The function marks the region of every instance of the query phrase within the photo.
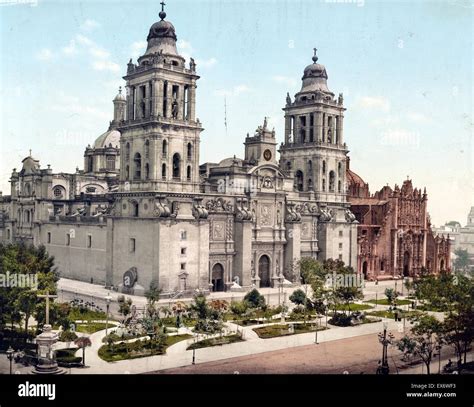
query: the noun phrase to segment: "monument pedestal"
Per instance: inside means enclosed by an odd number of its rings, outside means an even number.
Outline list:
[[[45,324],[43,330],[41,334],[37,336],[36,340],[37,346],[38,344],[39,361],[38,365],[32,370],[32,374],[45,375],[52,375],[65,374],[65,370],[58,367],[57,363],[54,358],[53,349],[53,344],[57,342],[58,338],[57,334],[52,332],[52,328],[50,324]]]

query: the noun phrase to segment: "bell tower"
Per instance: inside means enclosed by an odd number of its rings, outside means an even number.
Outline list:
[[[164,2],[159,14],[160,20],[151,26],[147,39],[148,45],[145,53],[134,63],[130,60],[125,78],[127,91],[126,100],[127,119],[118,127],[121,133],[121,171],[120,178],[122,191],[157,191],[180,192],[199,192],[199,153],[200,133],[203,129],[195,115],[196,81],[200,78],[196,73],[196,64],[191,57],[188,67],[183,57],[178,53],[176,45],[177,37],[173,24],[165,20]]]
[[[313,63],[307,66],[304,71],[301,90],[295,96],[293,102],[287,93],[286,105],[283,109],[285,113],[285,140],[280,147],[280,167],[293,173],[295,180],[295,189],[301,192],[314,191],[317,201],[330,202],[346,202],[346,156],[348,152],[344,139],[343,129],[344,111],[342,94],[336,99],[327,86],[328,75],[324,66],[317,63],[316,47],[314,50]]]

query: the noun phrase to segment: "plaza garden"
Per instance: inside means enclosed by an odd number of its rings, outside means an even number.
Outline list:
[[[444,274],[437,276],[425,274],[406,284],[407,299],[391,287],[385,290],[385,298],[365,301],[362,288],[356,285],[337,285],[334,275],[343,275],[346,281],[354,276],[353,270],[337,260],[318,261],[307,258],[301,259],[297,265],[303,284],[301,288],[295,288],[287,300],[271,307],[257,289],[251,289],[240,301],[211,299],[198,292],[190,302],[176,301],[164,305],[158,288],[152,283],[145,294],[146,305],[139,313],[130,298],[122,295],[117,296],[118,312],[113,316],[93,302],[76,299],[67,303],[55,301],[59,276],[52,257],[42,247],[36,248],[23,244],[0,245],[0,273],[35,275],[36,286],[22,286],[0,287],[0,352],[14,351],[19,362],[34,364],[36,355],[35,337],[42,332],[47,320],[58,335],[59,343],[54,354],[60,366],[77,367],[87,365],[85,349],[98,339],[98,355],[103,361],[112,362],[166,354],[169,347],[183,343],[182,351],[236,345],[247,340],[247,334],[252,330],[258,339],[268,340],[272,338],[308,334],[315,335],[328,329],[354,327],[389,319],[404,320],[409,328],[408,333],[391,345],[398,348],[407,360],[414,359],[421,360],[428,368],[436,348],[449,347],[455,352],[457,367],[467,365],[466,355],[470,351],[474,333],[474,290],[471,276]]]

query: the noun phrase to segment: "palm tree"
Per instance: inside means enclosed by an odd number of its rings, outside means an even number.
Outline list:
[[[82,363],[83,361],[83,366],[85,366],[85,349],[86,347],[90,347],[92,344],[90,339],[86,336],[82,336],[82,337],[77,338],[74,342],[77,347],[78,345],[78,348],[82,348],[83,354]]]

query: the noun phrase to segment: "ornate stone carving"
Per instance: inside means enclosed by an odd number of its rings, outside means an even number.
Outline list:
[[[227,212],[232,213],[233,211],[233,206],[230,202],[225,200],[222,198],[216,198],[218,199],[213,199],[208,201],[205,205],[208,211],[212,213],[213,212]]]
[[[328,222],[332,220],[333,216],[333,212],[331,209],[325,208],[324,209],[320,209],[320,213],[319,220],[322,222]]]
[[[167,204],[163,202],[160,198],[159,200],[155,202],[155,204],[153,212],[154,216],[157,217],[166,218],[171,216],[171,211]]]
[[[301,214],[317,214],[318,212],[318,208],[317,204],[309,202],[305,202],[301,204],[300,203],[295,205],[295,211]]]
[[[356,221],[356,216],[348,209],[346,209],[345,212],[345,218],[348,223],[354,223],[352,222]]]
[[[203,206],[198,204],[194,204],[196,205],[193,205],[193,216],[197,219],[207,219],[208,217],[208,213],[207,209]]]
[[[227,222],[226,233],[226,239],[227,241],[231,241],[233,238],[233,220],[232,218],[228,218]]]
[[[213,235],[212,233],[213,240],[221,240],[219,241],[225,240],[225,222],[223,221],[217,221],[213,222]]]
[[[274,183],[272,178],[267,176],[266,176],[262,178],[261,188],[268,189],[273,189],[274,187]]]
[[[273,206],[270,204],[264,204],[260,206],[260,214],[261,218],[260,223],[263,226],[272,226],[273,224]]]
[[[286,206],[286,214],[285,218],[287,222],[297,222],[301,221],[301,214],[295,210],[295,204],[293,203],[288,202]]]
[[[252,212],[248,207],[248,203],[246,199],[237,199],[237,206],[236,211],[237,209],[236,215],[236,219],[240,221],[247,221],[252,220]]]

